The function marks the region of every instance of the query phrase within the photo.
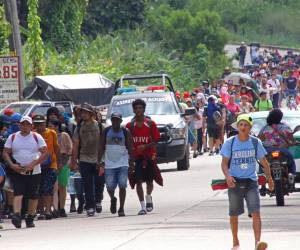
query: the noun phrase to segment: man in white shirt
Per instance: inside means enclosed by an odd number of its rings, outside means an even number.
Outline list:
[[[272,96],[273,108],[279,108],[279,94],[281,89],[281,85],[279,79],[278,81],[277,76],[273,71],[271,78],[272,79],[269,79],[267,83],[271,86],[272,90]]]
[[[13,171],[12,180],[14,191],[14,200],[13,204],[14,210],[14,214],[12,220],[13,225],[17,228],[21,228],[21,212],[23,195],[25,195],[29,198],[28,209],[28,213],[25,220],[26,224],[26,227],[33,227],[35,226],[33,222],[36,212],[38,200],[38,193],[41,176],[41,169],[40,164],[45,161],[48,155],[46,143],[40,135],[31,131],[32,127],[32,119],[25,115],[20,122],[20,132],[10,135],[6,142],[4,147],[3,156],[9,166]]]

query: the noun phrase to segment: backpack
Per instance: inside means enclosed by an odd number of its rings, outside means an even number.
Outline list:
[[[122,129],[125,139],[125,145],[128,152],[129,152],[129,146],[127,142],[128,140],[128,130],[126,128],[122,127],[120,128]],[[106,143],[107,135],[109,131],[112,127],[113,126],[108,126],[110,127],[106,127],[103,132],[104,140],[104,145],[106,145]]]
[[[33,137],[37,144],[38,146],[38,138],[36,133],[34,132],[32,132]],[[12,135],[12,139],[11,137],[12,143],[13,143],[15,139],[16,135],[16,133],[15,133],[13,134]]]
[[[267,108],[269,111],[270,106],[269,106],[271,101],[269,100],[267,100]],[[259,99],[257,103],[258,110],[259,109],[260,109],[259,105],[261,100]]]
[[[230,144],[231,142],[230,147],[230,156],[229,161],[228,168],[230,168],[230,166],[232,158],[232,153],[234,142],[237,136],[233,136],[229,139],[231,140]],[[251,140],[255,150],[255,157],[257,161],[257,153],[258,143],[258,139],[256,137],[252,136],[250,136]]]

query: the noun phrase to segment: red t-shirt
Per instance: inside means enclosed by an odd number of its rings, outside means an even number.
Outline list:
[[[151,120],[152,124],[151,126],[151,130],[149,124],[150,122],[145,119],[143,124],[142,127],[138,127],[135,121],[132,129],[131,127],[131,122],[129,122],[126,126],[130,131],[132,135],[133,141],[133,154],[135,158],[143,156],[147,156],[151,158],[156,155],[156,148],[155,146],[142,151],[137,150],[137,147],[141,145],[145,145],[149,144],[154,141],[156,142],[160,139],[160,135],[159,131],[155,122]]]

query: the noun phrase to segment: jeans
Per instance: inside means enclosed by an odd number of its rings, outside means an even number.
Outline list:
[[[273,108],[279,108],[279,93],[275,93],[277,94],[273,94],[272,99]]]
[[[295,175],[296,175],[296,165],[293,157],[289,150],[286,148],[267,147],[265,147],[266,151],[269,153],[273,151],[279,151],[283,153],[288,159],[289,163],[288,165],[288,169],[289,173],[291,173]]]
[[[202,151],[203,143],[203,132],[202,128],[201,128],[197,130],[197,144],[198,152],[200,153]]]
[[[94,163],[80,162],[79,164],[85,195],[86,209],[94,209],[96,204],[96,203],[100,203],[103,199],[103,194],[105,181],[104,176],[99,176],[98,171],[96,167],[96,163]]]
[[[118,186],[123,189],[127,188],[128,171],[128,167],[126,166],[122,167],[116,168],[109,169],[111,168],[106,168],[105,171],[105,180],[108,192],[109,191],[114,191],[116,188]]]

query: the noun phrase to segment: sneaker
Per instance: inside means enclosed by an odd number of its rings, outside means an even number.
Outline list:
[[[147,211],[143,209],[141,209],[138,213],[138,215],[146,215],[147,213]]]
[[[67,217],[67,215],[65,211],[65,209],[60,209],[59,212],[59,217]]]
[[[26,226],[27,228],[31,228],[35,227],[35,225],[33,221],[34,221],[34,217],[36,216],[28,215],[27,216],[25,219]]]
[[[70,213],[73,213],[77,211],[75,205],[74,204],[70,206]]]
[[[209,154],[209,156],[213,156],[215,154],[211,151]]]
[[[20,214],[16,213],[18,214],[14,214],[12,217],[12,221],[11,219],[13,225],[17,228],[19,228],[17,229],[21,228],[22,222]]]
[[[46,218],[44,214],[38,214],[40,215],[36,218],[39,220],[45,220]]]
[[[111,203],[110,210],[112,214],[116,214],[117,210],[117,199],[115,196],[112,200],[111,198]]]
[[[153,210],[153,204],[152,197],[150,195],[145,199],[147,200],[146,204],[146,208],[147,212],[152,212]]]
[[[48,220],[52,220],[53,218],[53,216],[50,212],[49,214],[45,214],[45,219]]]
[[[53,219],[59,218],[59,212],[57,210],[53,210],[51,213]]]
[[[102,204],[100,203],[96,203],[96,211],[97,213],[101,213],[102,211]]]
[[[216,155],[218,155],[220,150],[218,149],[216,149],[215,152]]]
[[[118,216],[121,217],[125,217],[125,214],[124,209],[119,209],[118,212]]]
[[[93,217],[95,214],[95,212],[93,208],[91,208],[87,210],[87,216],[89,217]]]
[[[193,158],[197,158],[198,155],[195,151],[193,154]]]
[[[82,214],[84,209],[84,204],[83,203],[79,203],[77,210],[78,215],[79,214]]]

